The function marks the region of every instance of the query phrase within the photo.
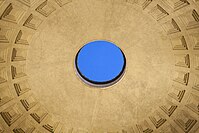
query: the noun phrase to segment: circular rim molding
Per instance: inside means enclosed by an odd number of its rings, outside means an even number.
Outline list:
[[[118,46],[111,42],[104,40],[95,40],[97,41],[93,41],[86,44],[82,47],[79,50],[76,55],[75,60],[75,69],[76,73],[81,80],[85,83],[93,87],[102,88],[108,87],[117,83],[123,76],[125,72],[126,66],[126,58],[124,53],[123,52]],[[87,51],[83,49],[87,49],[91,46],[88,45],[96,45],[94,46],[98,47],[96,46],[100,44],[102,48],[103,46],[99,43],[106,43],[113,46],[110,46],[115,50],[119,51],[115,54],[120,54],[121,58],[120,58],[123,63],[122,64],[121,69],[118,73],[117,75],[110,79],[105,81],[100,81],[94,80],[85,75],[80,69],[78,63],[79,57],[81,52]],[[106,49],[105,51],[107,52]]]

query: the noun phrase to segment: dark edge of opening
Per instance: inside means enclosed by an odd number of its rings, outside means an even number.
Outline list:
[[[123,76],[123,73],[126,67],[126,58],[122,50],[118,47],[119,49],[122,53],[124,60],[124,64],[122,69],[118,76],[117,76],[111,80],[103,82],[99,82],[91,80],[85,77],[80,71],[78,67],[77,61],[78,57],[79,54],[82,49],[82,48],[86,47],[84,45],[78,52],[75,58],[75,66],[78,73],[78,75],[79,73],[81,77],[88,82],[89,82],[96,85],[105,85],[111,83],[115,81],[121,77],[122,74]]]

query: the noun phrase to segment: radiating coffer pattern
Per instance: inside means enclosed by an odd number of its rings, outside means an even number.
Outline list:
[[[56,12],[60,8],[74,4],[72,0],[4,0],[0,0],[0,133],[9,132],[20,133],[59,132],[72,133],[74,129],[66,130],[67,125],[63,125],[61,121],[54,119],[54,115],[49,112],[39,101],[35,95],[31,93],[31,89],[28,83],[28,77],[25,66],[28,48],[31,43],[32,36],[39,28],[43,21],[52,14]],[[123,3],[128,4],[136,4],[151,16],[161,27],[170,40],[172,53],[175,57],[175,62],[173,65],[176,71],[175,71],[171,87],[167,95],[165,95],[164,103],[162,103],[155,109],[154,113],[148,115],[144,120],[134,124],[132,129],[136,133],[143,133],[162,132],[166,133],[197,132],[199,125],[199,74],[199,0],[123,0]],[[126,129],[122,129],[117,132],[127,133]]]

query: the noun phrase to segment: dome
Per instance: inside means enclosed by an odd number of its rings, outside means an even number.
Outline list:
[[[199,0],[0,0],[0,133],[83,133],[187,133],[195,133],[199,132]],[[116,82],[106,85],[101,89],[96,89],[97,86],[87,84],[78,76],[75,62],[78,51],[86,44],[98,40],[103,40],[114,43],[121,49],[122,53],[125,57],[125,69]]]

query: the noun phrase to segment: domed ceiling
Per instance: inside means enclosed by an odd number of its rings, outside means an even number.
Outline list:
[[[0,133],[46,133],[50,132],[55,133],[155,133],[199,133],[199,0],[0,0],[0,117]],[[75,57],[80,48],[86,44],[96,40],[106,40],[114,43],[122,50],[126,58],[126,68],[123,77],[115,84],[101,89],[88,85],[81,80],[76,73],[75,66]]]

